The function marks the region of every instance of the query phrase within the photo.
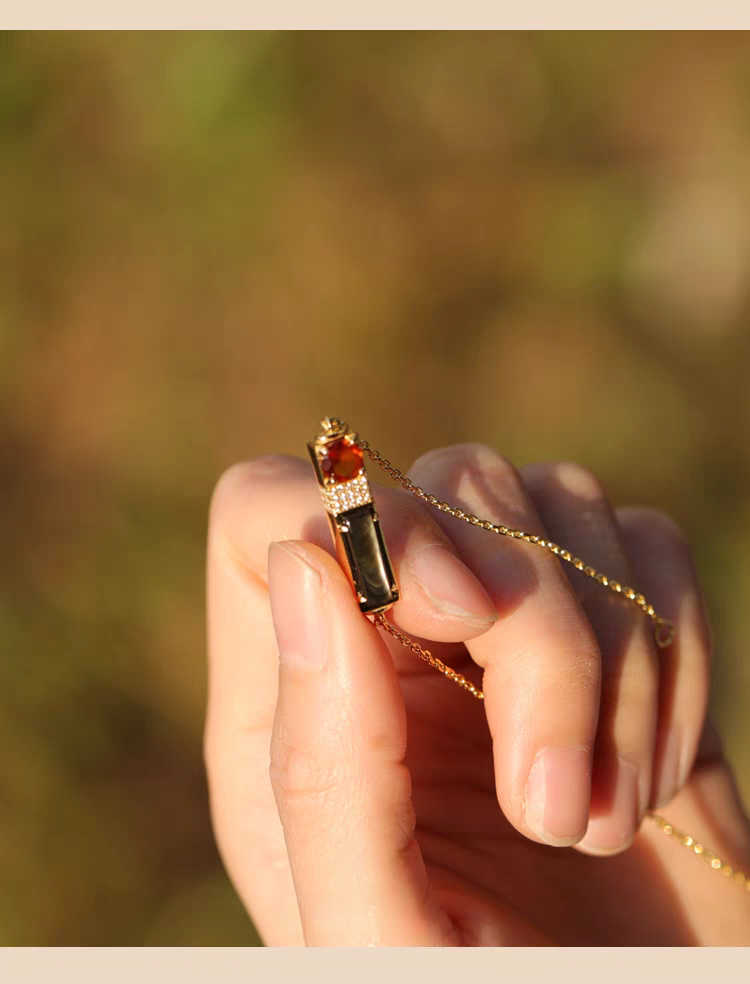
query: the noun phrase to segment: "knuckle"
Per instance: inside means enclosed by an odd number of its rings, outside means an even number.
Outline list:
[[[260,482],[266,480],[284,476],[290,471],[300,470],[301,461],[293,456],[277,453],[269,453],[255,458],[236,463],[228,468],[220,477],[216,485],[213,499],[232,502],[242,498]]]
[[[689,545],[686,535],[680,526],[664,511],[651,507],[630,507],[619,510],[619,515],[623,523],[636,534],[656,538],[667,545],[671,545],[679,550],[688,551]]]
[[[251,727],[237,728],[226,724],[216,706],[210,707],[203,733],[202,749],[204,766],[211,798],[236,797],[240,791],[243,798],[248,802],[262,796],[267,786],[266,779],[268,752],[268,736],[271,725],[269,720],[254,722]]]
[[[597,501],[605,498],[605,491],[600,481],[594,473],[578,463],[569,461],[560,461],[537,466],[539,474],[564,491],[576,497],[589,501]]]
[[[639,714],[652,708],[656,696],[658,685],[658,674],[655,667],[644,663],[640,673],[633,672],[621,675],[619,679],[607,678],[604,682],[604,694],[616,692],[617,706],[629,714]]]
[[[211,499],[208,518],[209,552],[221,556],[241,575],[251,574],[265,577],[265,572],[259,571],[246,555],[245,538],[243,533],[247,528],[247,518],[258,505],[258,500],[272,494],[274,480],[290,476],[290,472],[297,471],[303,463],[294,457],[280,454],[267,454],[254,459],[234,464],[223,473],[215,485]]]
[[[246,486],[248,462],[240,462],[234,464],[224,471],[216,483],[212,494],[210,506],[210,518],[213,525],[229,512],[231,507],[237,500]]]
[[[311,750],[276,739],[272,745],[269,773],[272,787],[280,809],[314,807],[320,807],[342,787],[344,780],[343,772],[334,757],[322,756],[318,750]]]
[[[583,628],[576,632],[574,625],[569,625],[565,643],[558,646],[554,659],[554,676],[562,685],[575,692],[598,690],[601,683],[603,669],[601,651],[594,633]]]
[[[288,473],[291,468],[299,468],[300,462],[292,456],[272,453],[232,465],[222,474],[215,485],[211,500],[210,514],[213,520],[232,513],[235,509],[244,504],[260,481],[276,478]]]
[[[558,700],[565,701],[571,699],[576,702],[583,696],[598,694],[602,679],[602,659],[599,647],[593,633],[571,631],[560,638],[557,644],[552,648],[549,636],[528,637],[524,644],[513,652],[506,663],[505,659],[499,661],[505,683],[526,677],[530,692],[545,692],[554,691]]]
[[[400,764],[389,777],[392,783],[392,807],[388,812],[392,826],[392,840],[398,852],[404,852],[408,850],[413,840],[416,827],[416,815],[412,800],[412,785],[409,771],[405,764]]]
[[[480,442],[464,442],[433,449],[427,452],[418,459],[419,462],[432,462],[436,461],[461,465],[471,465],[502,462],[507,463],[501,454],[488,445]]]
[[[601,681],[602,663],[598,649],[588,646],[584,646],[561,651],[558,656],[555,678],[562,693],[567,692],[575,697],[598,690]]]
[[[298,470],[303,463],[295,456],[279,453],[267,453],[245,462],[246,471],[251,481],[269,477],[274,478],[291,470]]]
[[[494,448],[481,442],[468,442],[434,449],[421,456],[414,464],[412,471],[417,472],[424,468],[464,472],[503,474],[505,478],[511,477],[520,484],[515,467],[510,461]]]

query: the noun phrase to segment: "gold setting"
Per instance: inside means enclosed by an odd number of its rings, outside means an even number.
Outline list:
[[[321,429],[314,442],[316,449],[323,451],[326,445],[334,441],[344,439],[351,444],[359,444],[358,436],[356,432],[349,430],[348,425],[343,421],[335,417],[326,417],[320,422]]]
[[[363,613],[376,615],[389,609],[399,599],[398,591],[367,476],[363,452],[356,432],[350,430],[346,422],[336,417],[326,417],[320,422],[320,433],[307,445],[315,469],[324,508],[327,513],[339,560],[348,574]],[[355,460],[347,462],[355,473],[349,478],[323,471],[327,452],[334,453],[331,445],[338,442],[355,449]]]
[[[363,460],[361,472],[349,481],[337,481],[319,471],[320,492],[326,512],[335,517],[353,508],[372,503],[373,499]],[[349,429],[345,422],[335,417],[326,417],[321,422],[321,430],[312,444],[319,464],[327,446],[335,441],[344,440],[349,444],[359,446],[358,435]]]

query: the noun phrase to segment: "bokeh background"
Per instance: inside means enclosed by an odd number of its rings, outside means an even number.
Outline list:
[[[0,36],[0,942],[8,944],[254,944],[257,939],[220,866],[210,831],[201,753],[205,682],[203,554],[208,500],[217,475],[235,460],[273,450],[301,453],[323,414],[340,414],[393,460],[404,464],[431,446],[469,439],[490,442],[519,463],[538,458],[572,458],[597,471],[617,502],[652,503],[671,512],[692,538],[716,628],[715,711],[746,795],[750,790],[750,440],[750,37],[744,33],[19,33]]]

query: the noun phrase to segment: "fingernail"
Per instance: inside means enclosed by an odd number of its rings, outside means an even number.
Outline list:
[[[612,796],[605,814],[591,816],[586,833],[579,846],[594,854],[608,855],[618,853],[629,847],[633,842],[640,820],[638,778],[638,771],[632,763],[619,757]]]
[[[407,562],[411,572],[423,592],[434,607],[443,614],[456,618],[469,619],[489,626],[497,620],[497,613],[493,603],[480,581],[462,561],[447,547],[439,543],[420,546],[409,553]]]
[[[318,569],[307,557],[304,548],[293,541],[271,542],[268,557],[269,587],[272,615],[281,662],[291,666],[319,668],[325,664],[327,650],[324,614],[325,596],[321,575]]]
[[[670,802],[676,793],[680,779],[681,735],[680,731],[676,726],[669,731],[664,748],[654,798],[654,807],[661,807]]]
[[[538,753],[534,760],[528,779],[525,813],[525,822],[534,833],[546,843],[555,846],[569,846],[579,841],[586,831],[589,811],[591,770],[590,765],[590,750],[580,747],[550,746]]]

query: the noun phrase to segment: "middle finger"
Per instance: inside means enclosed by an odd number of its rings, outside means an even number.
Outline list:
[[[596,633],[602,654],[602,692],[592,787],[592,810],[587,834],[579,846],[592,854],[611,854],[625,849],[632,841],[646,810],[650,793],[658,701],[658,663],[648,622],[635,608],[567,564],[565,570]],[[612,510],[596,477],[573,463],[539,463],[522,468],[522,477],[552,538],[622,585],[633,583],[631,571]]]
[[[483,635],[465,644],[475,661],[484,668],[485,707],[493,741],[496,790],[502,810],[516,828],[530,838],[561,847],[578,842],[585,833],[589,817],[591,762],[598,716],[600,661],[595,637],[556,558],[542,549],[462,523],[441,512],[437,518],[470,568],[478,575],[497,607],[499,620]],[[545,530],[514,468],[497,453],[482,445],[463,445],[436,450],[418,459],[409,476],[432,493],[467,512],[544,537]]]

